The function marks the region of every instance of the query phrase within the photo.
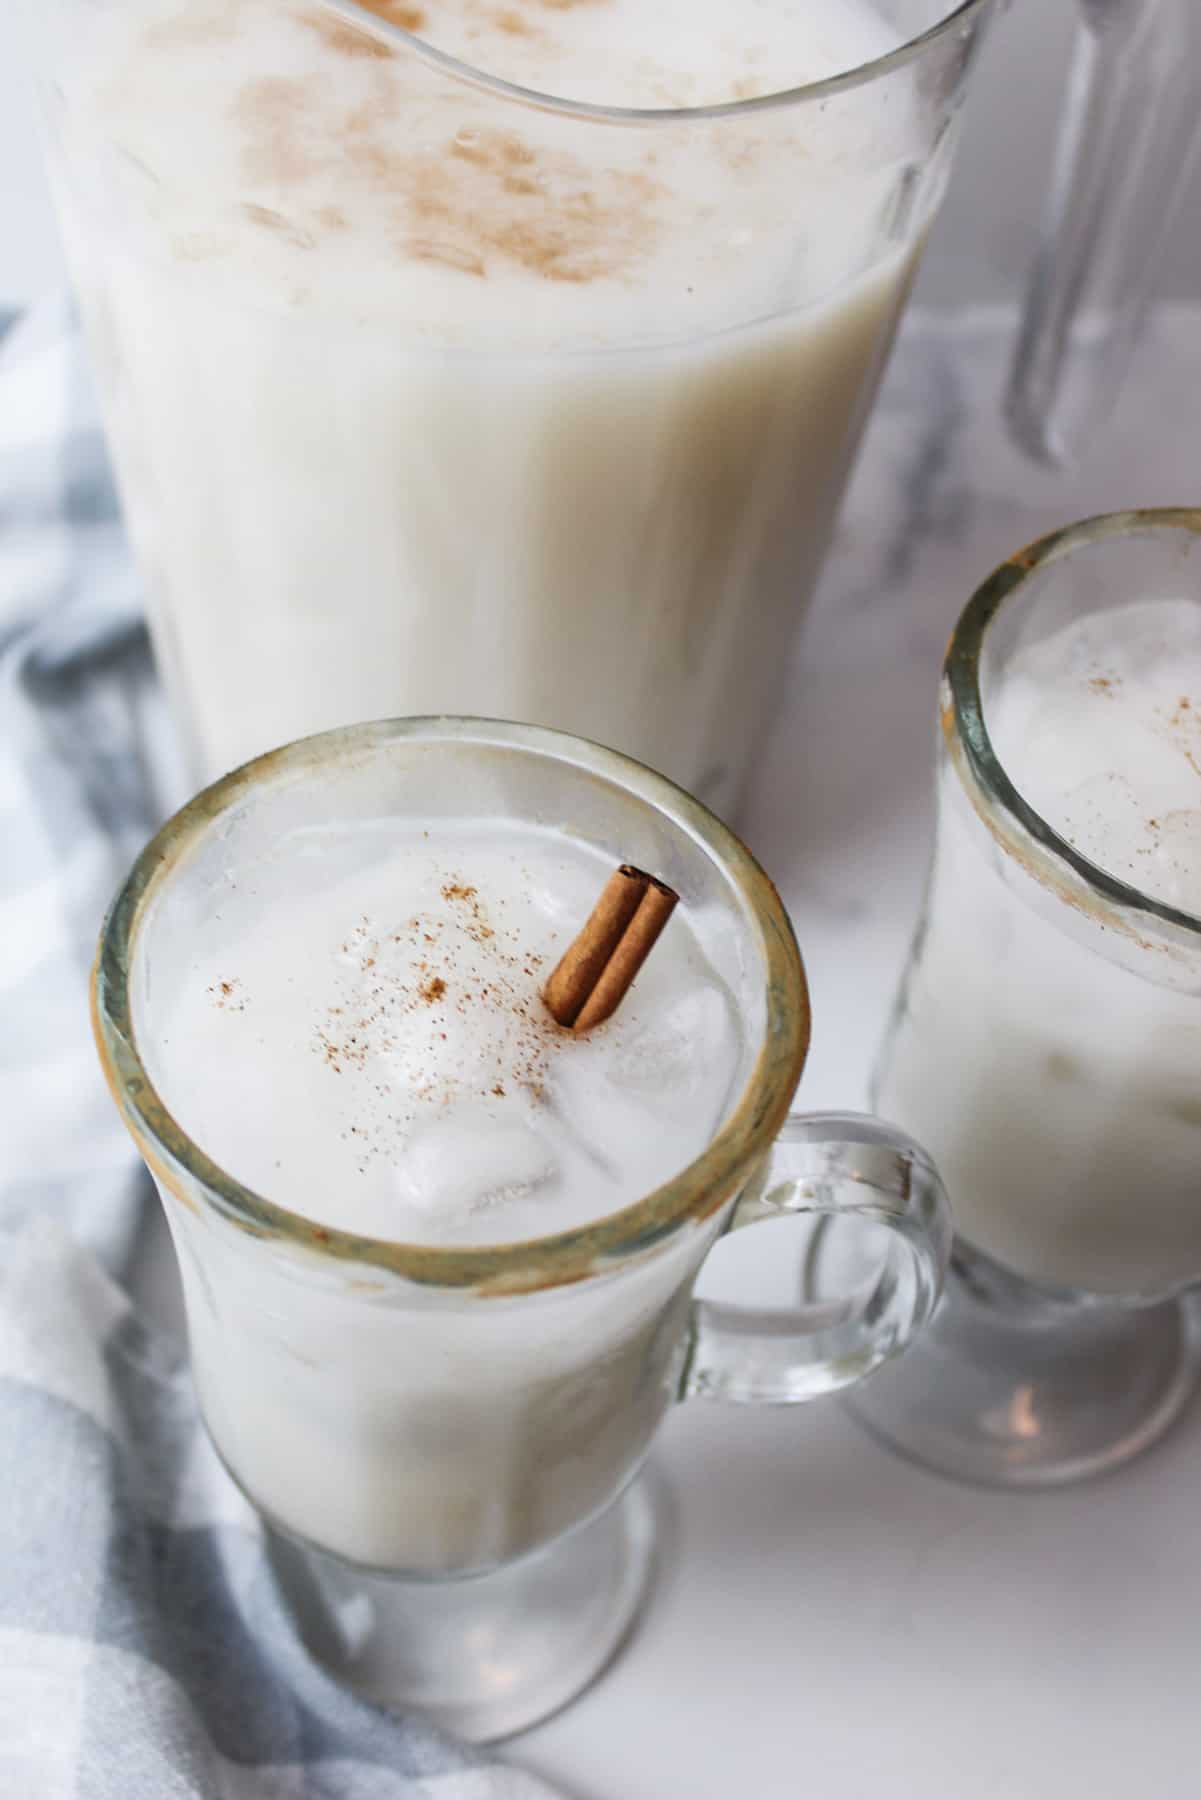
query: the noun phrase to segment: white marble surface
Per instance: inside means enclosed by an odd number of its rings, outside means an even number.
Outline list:
[[[1201,1627],[1201,1407],[1146,1460],[1102,1482],[1057,1494],[995,1494],[953,1486],[892,1459],[862,1436],[833,1404],[757,1411],[694,1403],[668,1418],[655,1454],[675,1515],[671,1547],[653,1604],[625,1656],[572,1708],[510,1746],[509,1757],[556,1780],[570,1800],[966,1800],[1193,1800],[1201,1790],[1196,1681]],[[792,908],[813,986],[816,1036],[800,1099],[807,1108],[863,1105],[868,1068],[918,905],[927,850],[936,678],[950,626],[975,585],[1017,546],[1066,521],[1116,507],[1201,501],[1201,311],[1173,308],[1157,318],[1111,430],[1086,468],[1067,476],[1036,469],[1005,444],[997,411],[1012,320],[998,312],[910,319],[871,428],[826,579],[798,654],[790,708],[768,745],[745,830]],[[150,1290],[171,1308],[169,1254],[160,1235],[146,1247]],[[785,1280],[778,1266],[747,1268],[752,1232],[739,1238],[740,1280]]]
[[[830,1405],[765,1412],[692,1404],[668,1419],[656,1458],[674,1499],[677,1540],[664,1583],[629,1653],[573,1708],[513,1746],[512,1757],[559,1780],[574,1800],[896,1800],[1128,1800],[1132,1791],[1188,1800],[1201,1791],[1196,1676],[1201,1631],[1201,1410],[1143,1462],[1095,1485],[1043,1496],[977,1492],[948,1484],[887,1457]],[[1058,477],[1021,460],[1003,441],[998,414],[1008,322],[996,312],[911,322],[871,428],[842,530],[796,668],[793,703],[767,751],[747,830],[792,909],[813,984],[816,1037],[800,1100],[808,1107],[862,1105],[868,1068],[920,896],[926,853],[937,675],[945,639],[971,589],[1013,548],[1067,520],[1120,506],[1201,501],[1201,311],[1161,314],[1110,432],[1086,468]]]

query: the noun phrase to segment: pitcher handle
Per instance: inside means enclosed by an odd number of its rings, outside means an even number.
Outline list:
[[[1038,460],[1056,465],[1070,463],[1085,449],[1117,398],[1153,293],[1158,270],[1201,146],[1201,38],[1194,0],[1078,0],[1084,15],[1078,31],[1064,107],[1064,119],[1006,401],[1010,430],[1021,447]]]
[[[715,1398],[740,1402],[791,1403],[804,1401],[850,1386],[903,1349],[930,1318],[940,1293],[951,1246],[951,1221],[945,1190],[930,1157],[912,1138],[872,1117],[850,1113],[794,1116],[787,1121],[762,1172],[737,1201],[729,1231],[789,1215],[829,1216],[836,1233],[883,1226],[889,1235],[869,1278],[843,1300],[775,1312],[698,1299],[693,1301],[688,1352],[678,1391],[679,1398]]]

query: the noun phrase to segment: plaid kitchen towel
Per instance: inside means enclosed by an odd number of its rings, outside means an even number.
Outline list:
[[[0,321],[0,1152],[0,1795],[15,1800],[546,1800],[543,1783],[361,1702],[334,1684],[306,1654],[273,1584],[256,1518],[219,1467],[199,1425],[182,1349],[142,1320],[124,1288],[152,1193],[101,1082],[87,1024],[86,979],[101,912],[173,793],[172,737],[153,671],[79,340],[64,303]]]

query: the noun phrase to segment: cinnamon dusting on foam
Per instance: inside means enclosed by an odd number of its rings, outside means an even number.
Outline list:
[[[471,126],[473,100],[464,97],[465,122],[453,135],[433,144],[414,143],[404,125],[408,88],[385,63],[393,58],[388,46],[312,10],[296,16],[334,51],[379,61],[365,96],[361,90],[350,110],[337,108],[337,84],[318,77],[261,76],[243,84],[232,103],[232,117],[245,133],[240,163],[245,180],[286,201],[282,207],[249,200],[242,205],[243,218],[299,249],[311,249],[331,232],[347,229],[346,211],[304,210],[304,189],[339,167],[350,169],[353,187],[383,211],[395,251],[406,261],[438,264],[479,279],[513,266],[546,281],[577,284],[624,277],[659,245],[664,190],[653,174],[653,150],[629,167],[595,168],[568,150],[532,142],[516,130]],[[376,1],[369,10],[412,29],[425,19],[421,9]],[[505,30],[527,29],[522,14],[510,8],[499,17]],[[566,0],[539,0],[543,6],[563,6]]]
[[[243,203],[242,209],[243,215],[248,221],[271,231],[298,248],[313,248],[316,241],[313,233],[274,209],[251,203]]]
[[[320,105],[323,85],[319,77],[296,77],[264,76],[243,84],[231,106],[233,121],[245,127],[246,139],[241,158],[243,176],[250,182],[279,187],[300,185],[321,173],[324,159],[318,156],[306,124],[314,109]]]
[[[394,928],[381,927],[364,915],[340,946],[339,958],[350,970],[339,1004],[328,1007],[316,1023],[311,1047],[332,1074],[371,1071],[377,1059],[387,1060],[403,1040],[416,1044],[409,1021],[428,1020],[430,1063],[405,1068],[409,1096],[422,1113],[522,1091],[533,1101],[542,1099],[551,1060],[566,1036],[546,1012],[537,990],[544,958],[522,947],[521,934],[494,917],[475,886],[456,874],[442,884],[436,903]],[[349,1128],[361,1171],[377,1156],[394,1157],[406,1126],[386,1085],[374,1089],[388,1104],[377,1114],[367,1108]],[[491,1020],[499,1061],[481,1060],[472,1047]]]
[[[302,15],[302,22],[319,36],[331,49],[346,56],[389,61],[396,55],[395,48],[383,39],[341,18],[314,10]],[[364,10],[392,24],[414,33],[421,31],[428,16],[423,8],[395,0],[358,0]]]

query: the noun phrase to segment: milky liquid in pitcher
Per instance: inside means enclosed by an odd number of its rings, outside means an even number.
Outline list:
[[[455,1245],[526,1238],[568,1230],[638,1201],[703,1153],[736,1098],[744,1042],[734,999],[678,909],[613,1019],[578,1037],[557,1025],[540,996],[548,976],[584,921],[615,864],[591,846],[535,826],[421,822],[397,826],[306,829],[274,847],[273,862],[294,869],[294,890],[284,904],[261,904],[253,875],[241,875],[186,963],[148,984],[142,1030],[150,1072],[176,1121],[237,1181],[325,1225],[390,1239]]]
[[[921,1136],[939,1161],[964,1238],[1030,1279],[1102,1293],[1160,1292],[1201,1276],[1201,1005],[1197,990],[1201,957],[1171,952],[1151,939],[1097,928],[1006,856],[972,810],[948,766],[926,934],[909,977],[877,1096],[879,1108]],[[1184,599],[1146,599],[1084,619],[1016,652],[984,710],[997,759],[1026,803],[1091,864],[1150,898],[1201,918],[1201,608]]]
[[[713,121],[607,126],[505,102],[349,27],[315,0],[133,0],[98,12],[64,74],[54,136],[62,212],[162,664],[200,773],[209,776],[291,737],[364,717],[447,712],[530,719],[615,744],[729,805],[782,682],[799,608],[821,561],[848,466],[943,175],[940,158],[923,170],[903,92],[876,116],[811,105]],[[673,3],[448,0],[428,7],[377,3],[371,10],[502,77],[584,102],[666,109],[743,99],[861,65],[897,41],[866,0]]]

